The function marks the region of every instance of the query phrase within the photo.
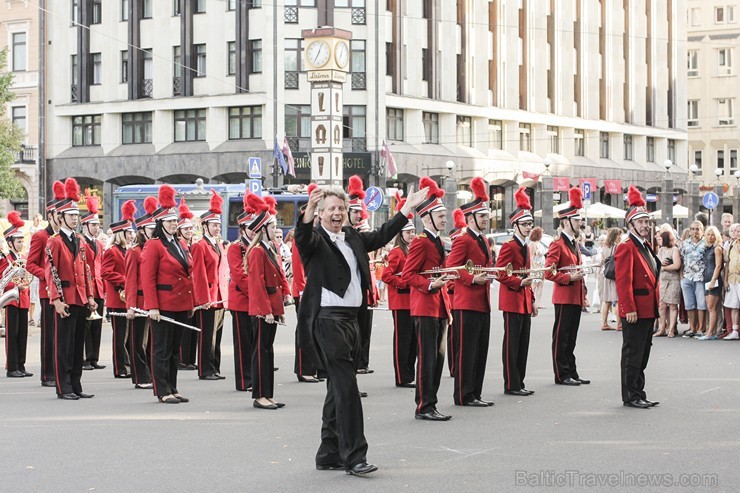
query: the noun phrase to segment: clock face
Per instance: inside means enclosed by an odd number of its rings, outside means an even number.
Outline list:
[[[335,51],[335,59],[338,66],[343,69],[347,67],[349,60],[349,51],[347,43],[343,42],[339,42],[336,46]]]
[[[327,64],[330,58],[330,46],[324,41],[314,41],[308,46],[307,53],[308,59],[311,65],[315,67],[322,67]]]

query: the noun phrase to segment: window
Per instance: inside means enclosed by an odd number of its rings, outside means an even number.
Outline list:
[[[386,45],[386,76],[393,76],[394,70],[394,66],[395,60],[393,48],[393,43],[387,42]]]
[[[173,0],[173,16],[179,16],[181,13],[181,0]]]
[[[702,150],[698,150],[694,151],[694,165],[695,163],[700,170],[701,170],[702,166]]]
[[[343,108],[343,137],[349,139],[364,139],[366,136],[366,107],[363,105],[345,105]]]
[[[531,152],[531,124],[520,123],[519,125],[520,151],[524,151]]]
[[[311,131],[311,123],[310,119],[311,111],[310,105],[303,105],[293,106],[285,105],[285,132],[286,136],[292,137],[309,138]]]
[[[236,70],[236,58],[235,43],[235,41],[227,42],[227,51],[228,55],[227,62],[227,75],[234,75]]]
[[[284,70],[287,72],[297,72],[305,70],[303,58],[303,49],[301,39],[287,38],[289,39],[285,39],[284,58]]]
[[[78,72],[77,55],[71,55],[71,83],[75,86],[78,82]]]
[[[91,53],[90,58],[92,74],[91,83],[93,85],[100,85],[102,81],[102,57],[101,53]]]
[[[27,34],[24,32],[20,33],[12,33],[12,71],[16,72],[21,71],[25,71],[27,68]]]
[[[721,98],[717,100],[718,102],[718,126],[728,126],[734,124],[733,111],[733,100],[728,98]]]
[[[190,110],[179,110],[175,111],[174,120],[175,142],[194,141],[201,141],[205,140],[206,128],[206,109],[192,109]]]
[[[122,50],[121,53],[121,75],[120,80],[122,84],[128,82],[128,50]]]
[[[71,13],[70,17],[72,20],[72,24],[76,26],[79,22],[79,0],[72,0],[71,3]]]
[[[100,24],[102,21],[102,0],[92,0],[92,15],[91,24]]]
[[[194,77],[205,77],[206,73],[206,44],[194,44],[195,60],[195,67],[196,73]]]
[[[424,132],[424,143],[439,144],[439,113],[423,112],[422,116],[423,120]]]
[[[655,142],[654,137],[647,137],[646,142],[646,161],[654,163],[655,161]]]
[[[725,22],[724,17],[724,8],[722,7],[715,7],[715,24],[722,24]]]
[[[136,113],[122,113],[122,144],[143,144],[152,142],[152,112],[140,112]]]
[[[431,64],[429,60],[429,52],[427,48],[422,48],[422,55],[421,59],[422,67],[422,81],[430,81]]]
[[[697,77],[699,74],[698,62],[698,58],[699,50],[687,50],[687,73],[688,77]]]
[[[389,140],[400,141],[404,141],[404,114],[402,109],[387,108],[386,129],[387,133],[387,137]]]
[[[72,146],[95,146],[100,145],[101,139],[101,115],[89,115],[85,116],[79,116],[73,117],[72,136]]]
[[[229,108],[229,140],[248,139],[257,139],[262,137],[262,106],[247,106],[245,107],[235,107]]]
[[[472,121],[471,117],[457,115],[456,122],[457,144],[463,146],[473,146],[472,133]]]
[[[698,114],[699,100],[688,100],[688,104],[687,123],[688,127],[699,127],[699,112]]]
[[[205,13],[206,11],[206,0],[195,0],[194,4],[194,14]]]
[[[120,17],[121,21],[127,21],[129,18],[129,1],[131,0],[121,0],[121,13]]]
[[[633,161],[633,135],[624,134],[624,160]]]
[[[365,0],[335,0],[334,5],[335,7],[340,8],[354,7],[358,8],[365,7]]]
[[[181,46],[173,46],[173,77],[178,78],[182,77],[181,49]]]
[[[151,18],[152,18],[153,6],[153,0],[143,0],[142,5],[142,18],[146,19]]]
[[[18,106],[16,107],[12,107],[11,112],[11,117],[12,123],[16,125],[23,133],[25,137],[27,129],[27,111],[25,106]]]
[[[315,7],[316,5],[316,0],[285,0],[284,5],[287,6],[310,7]]]
[[[489,120],[488,126],[489,132],[489,147],[493,149],[503,149],[503,126],[501,120]]]
[[[600,157],[607,159],[610,157],[609,140],[609,134],[606,132],[600,132],[599,138],[600,140]]]
[[[550,153],[559,154],[560,150],[559,149],[559,128],[554,126],[547,126],[548,151]]]
[[[725,151],[723,150],[717,150],[716,153],[716,168],[724,171],[725,161]]]
[[[262,40],[250,40],[250,48],[252,55],[252,62],[251,73],[262,73]]]
[[[672,161],[674,163],[676,163],[676,151],[675,140],[671,139],[668,139],[667,144],[667,149],[668,159]]]
[[[732,71],[732,48],[722,48],[718,50],[718,75],[731,75]]]
[[[738,149],[730,149],[729,152],[729,160],[730,172],[734,174],[737,170]]]
[[[228,0],[227,10],[230,11],[234,11],[236,7],[236,0]]]
[[[584,143],[585,131],[582,129],[574,129],[574,154],[577,156],[585,156],[585,148]]]
[[[734,6],[728,6],[727,5],[725,15],[727,24],[728,23],[735,23],[734,12]]]
[[[148,49],[142,49],[143,61],[143,70],[144,68],[143,75],[145,80],[153,80],[153,56],[152,49],[150,48]]]
[[[366,40],[350,40],[350,59],[352,78],[352,89],[362,90],[366,89],[366,79],[365,75],[366,69]]]
[[[690,12],[691,22],[691,26],[697,27],[696,26],[701,26],[701,9],[699,8],[692,8]]]

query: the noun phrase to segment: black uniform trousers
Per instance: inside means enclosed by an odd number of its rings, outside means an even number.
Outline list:
[[[411,319],[410,310],[393,310],[394,331],[393,346],[393,359],[396,385],[410,383],[414,381],[414,370],[416,361],[417,351],[416,339],[413,325]]]
[[[316,465],[327,465],[341,463],[348,468],[365,461],[368,447],[364,434],[364,422],[362,405],[357,382],[355,362],[360,350],[360,336],[356,308],[321,308],[314,324],[314,334],[319,358],[323,367],[327,373],[327,393],[323,409],[322,418],[321,445],[316,453]]]
[[[655,318],[640,318],[633,324],[628,323],[625,318],[621,318],[623,343],[621,357],[621,376],[622,398],[623,402],[628,402],[640,399],[647,399],[644,391],[645,379],[644,371],[648,364],[652,343],[652,332]]]
[[[161,397],[177,393],[177,382],[179,347],[181,342],[183,330],[189,330],[169,322],[152,320],[149,341],[152,347],[150,368],[152,374],[154,396]],[[189,324],[188,312],[178,312],[160,311],[161,315],[172,318],[182,323]]]
[[[417,352],[418,356],[416,372],[416,414],[424,414],[436,409],[437,395],[441,380],[441,376],[445,360],[445,339],[448,322],[446,318],[426,317],[412,317],[417,338]]]
[[[466,310],[453,310],[454,333],[453,337],[455,369],[453,399],[455,405],[463,405],[475,399],[481,399],[482,389],[488,353],[490,333],[490,312],[481,312]]]
[[[318,372],[318,363],[317,361],[318,357],[312,346],[310,350],[305,349],[299,344],[298,327],[296,327],[295,336],[295,350],[294,373],[297,375],[315,376]],[[300,296],[295,298],[294,298],[296,313],[298,313],[300,302]]]
[[[62,318],[55,310],[54,325],[54,338],[55,356],[54,365],[57,394],[82,393],[81,379],[82,373],[86,318],[90,312],[87,306],[69,305],[67,309],[69,316]]]
[[[504,335],[502,349],[502,356],[505,391],[515,391],[525,388],[524,380],[525,378],[530,338],[531,322],[531,315],[509,312],[503,312],[504,324]]]
[[[221,343],[223,334],[223,330],[225,314],[225,309],[222,308],[214,310],[214,344],[213,357],[215,373],[220,374],[221,372]]]
[[[449,373],[450,377],[454,377],[454,339],[453,341],[454,328],[456,325],[455,318],[454,320],[455,314],[453,310],[453,321],[452,325],[448,327],[447,334],[447,360]],[[450,298],[450,303],[454,299],[454,290],[448,290],[448,294]]]
[[[252,348],[252,396],[254,399],[263,398],[272,398],[274,390],[274,355],[273,346],[277,329],[277,323],[269,323],[263,318],[253,317],[254,336]]]
[[[581,315],[582,306],[570,304],[555,304],[555,318],[552,335],[552,352],[553,366],[555,377],[555,382],[559,383],[569,378],[578,379],[579,377],[576,366],[576,359],[574,353]]]
[[[99,360],[102,331],[103,318],[99,320],[90,321],[86,320],[84,362],[86,364],[97,364]],[[104,309],[104,299],[95,298],[95,302],[97,303],[97,313],[102,317]],[[114,355],[115,353],[115,346],[114,348]]]
[[[214,349],[215,309],[201,309],[196,312],[195,317],[197,321],[197,325],[201,330],[199,335],[198,354],[198,373],[199,377],[205,377],[216,373]]]
[[[55,381],[55,367],[54,363],[55,355],[54,341],[55,311],[53,306],[48,298],[40,298],[40,357],[41,365],[40,378],[42,382]]]
[[[252,319],[247,312],[231,310],[232,320],[232,329],[234,352],[235,386],[237,391],[245,391],[252,386],[252,347],[254,334],[253,323]]]
[[[128,353],[130,358],[132,383],[141,385],[151,383],[152,381],[150,369],[148,363],[150,359],[145,348],[145,342],[149,326],[149,319],[145,317],[137,317],[130,321],[121,317],[113,317],[113,320],[118,319],[126,320],[129,331],[127,342]],[[125,309],[109,309],[110,313],[119,311],[125,313]],[[152,344],[149,344],[150,349]]]
[[[373,311],[366,306],[363,307],[359,309],[357,318],[358,320],[360,335],[360,351],[357,359],[356,360],[356,369],[369,369],[369,357],[373,318]]]
[[[199,333],[191,330],[184,330],[182,336],[181,347],[179,360],[181,365],[196,365],[196,357],[199,338]],[[187,323],[194,326],[198,326],[197,318],[194,316]]]
[[[5,311],[5,328],[6,372],[21,371],[25,371],[28,331],[28,308],[24,309],[14,306],[6,306]]]
[[[127,363],[133,365],[133,355],[129,355],[127,347],[127,339],[130,343],[133,338],[131,334],[128,334],[130,322],[124,317],[114,316],[111,317],[112,335],[112,351],[113,369],[114,377],[125,377],[130,373],[127,369]],[[118,309],[108,308],[109,313],[126,313],[126,309]]]

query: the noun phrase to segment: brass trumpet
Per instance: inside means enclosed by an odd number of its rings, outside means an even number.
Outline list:
[[[488,274],[489,279],[496,279],[500,273],[504,273],[509,276],[516,275],[520,276],[523,275],[535,279],[542,279],[548,271],[553,275],[557,273],[557,268],[554,264],[549,267],[524,269],[513,269],[512,263],[509,263],[504,266],[498,267],[487,267],[475,266],[469,273],[476,275],[482,273]]]
[[[126,301],[126,297],[125,290],[121,290],[120,292],[119,290],[119,298],[121,302],[125,303]]]
[[[557,269],[558,271],[568,273],[580,273],[584,275],[595,274],[598,272],[601,267],[600,265],[571,265],[573,266],[568,266]]]
[[[424,276],[428,276],[432,279],[434,279],[445,276],[451,276],[451,278],[460,278],[460,271],[463,270],[467,271],[468,273],[472,273],[475,267],[470,259],[464,265],[453,267],[438,268],[434,268],[430,270],[419,272],[419,274]]]

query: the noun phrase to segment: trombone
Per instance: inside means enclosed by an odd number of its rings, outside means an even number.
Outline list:
[[[463,270],[467,271],[468,273],[472,273],[475,267],[470,259],[464,265],[453,267],[435,268],[425,271],[419,272],[419,275],[428,276],[432,279],[436,279],[442,277],[447,277],[450,279],[456,279],[460,277],[460,271]]]

